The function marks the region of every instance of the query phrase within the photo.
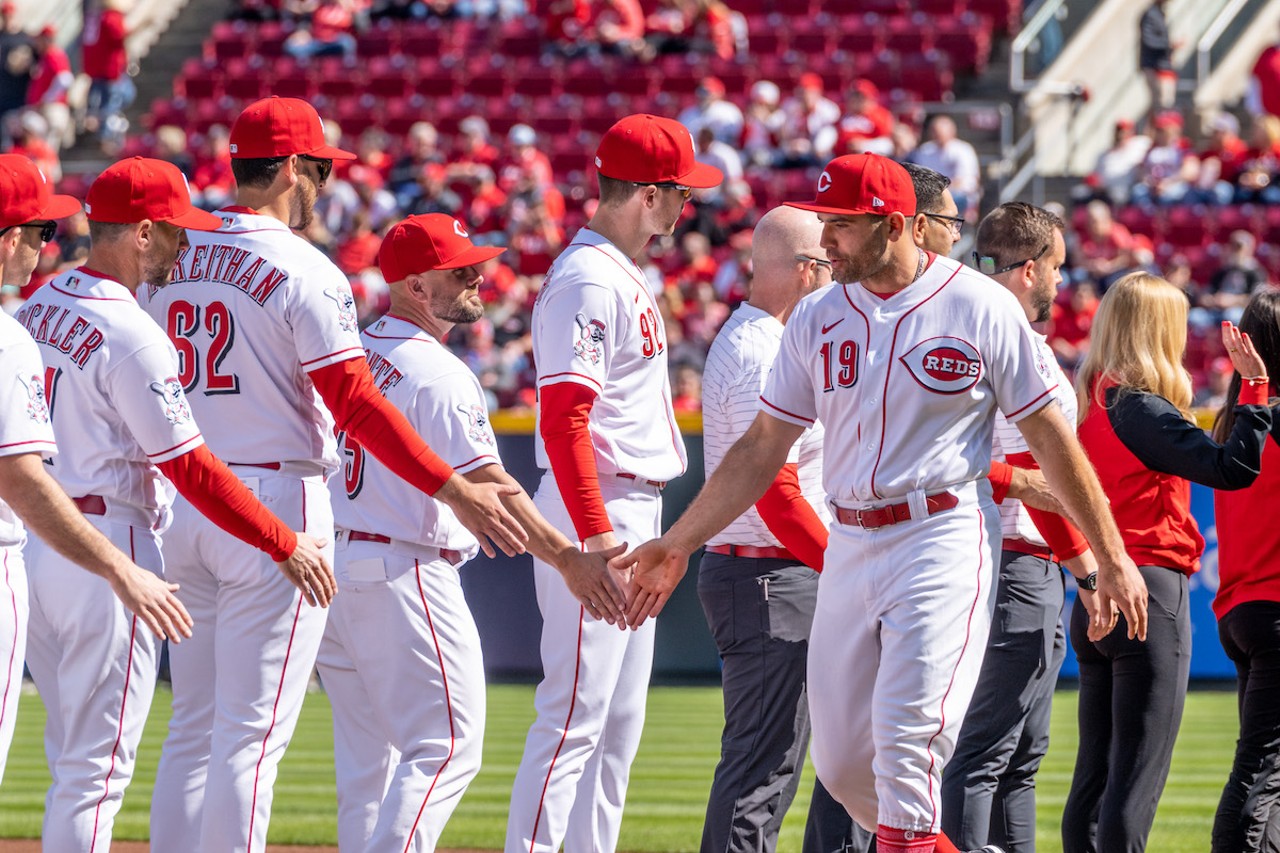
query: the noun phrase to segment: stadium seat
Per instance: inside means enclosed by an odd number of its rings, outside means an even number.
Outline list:
[[[1205,209],[1201,206],[1181,205],[1168,209],[1165,219],[1163,238],[1176,247],[1200,247],[1206,245],[1211,238],[1205,225]]]

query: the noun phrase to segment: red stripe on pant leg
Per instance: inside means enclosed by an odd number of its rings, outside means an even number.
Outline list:
[[[945,702],[954,684],[956,676],[971,638],[972,618],[982,597],[982,588],[981,579],[985,556],[984,549],[979,548],[978,570],[976,574],[977,588],[966,624],[965,639],[940,705],[940,724],[938,729],[930,738],[926,748],[930,755],[930,761],[928,777],[928,785],[930,802],[933,813],[930,828],[932,832],[937,822],[938,807],[935,799],[932,775],[936,760],[932,747],[935,740],[942,732],[946,724]],[[983,515],[978,509],[979,545],[982,541]]]
[[[3,726],[5,711],[7,707],[7,699],[11,689],[12,681],[13,666],[16,654],[16,647],[19,639],[18,612],[16,601],[16,593],[10,580],[8,561],[8,549],[5,549],[3,559],[4,579],[9,592],[13,618],[14,629],[10,655],[5,676],[5,685],[3,696],[0,700],[0,727]]]
[[[90,848],[90,853],[94,851],[97,842],[101,807],[109,795],[111,777],[114,771],[117,755],[123,735],[123,725],[132,670],[132,663],[137,623],[136,614],[131,620],[130,638],[123,694],[120,707],[117,737],[113,746],[110,763],[107,775],[104,781],[104,792],[95,807],[95,811],[93,835]],[[130,560],[136,563],[136,554],[134,540],[134,530],[130,526]]]
[[[453,757],[456,741],[455,725],[445,664],[423,587],[418,561],[415,559],[415,570],[420,596],[439,663],[444,690],[450,731],[450,744],[448,754],[438,770],[424,798],[407,838],[404,853],[408,853],[418,826],[434,788]]]
[[[565,742],[576,704],[576,694],[580,671],[584,616],[584,609],[580,605],[578,638],[577,645],[577,656],[575,666],[575,673],[570,705],[562,737],[556,749],[549,767],[536,814],[531,837],[530,853],[533,853],[537,832],[544,807],[546,794],[556,762]]]
[[[252,850],[252,836],[256,812],[256,801],[258,794],[261,768],[264,760],[268,742],[276,722],[279,701],[282,694],[290,655],[303,605],[303,598],[301,593],[297,593],[298,601],[284,660],[282,666],[280,679],[273,707],[271,721],[262,741],[261,753],[255,769],[254,782],[247,842],[247,850]]]

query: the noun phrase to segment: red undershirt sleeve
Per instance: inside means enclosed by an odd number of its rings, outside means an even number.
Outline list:
[[[266,508],[242,482],[203,444],[186,453],[157,465],[159,469],[197,510],[224,531],[265,552],[276,562],[282,562],[292,556],[297,544],[296,534]]]
[[[994,502],[1001,505],[1007,497],[1013,474],[1013,466],[1005,462],[993,461],[988,477],[991,482]]]
[[[434,495],[454,473],[453,469],[431,450],[406,419],[378,390],[374,383],[364,358],[353,358],[315,369],[308,374],[321,397],[332,413],[339,429],[344,430],[395,474],[427,495]]]
[[[816,571],[822,572],[824,555],[828,540],[828,530],[801,492],[798,480],[798,471],[796,463],[788,463],[782,467],[775,479],[755,506],[766,526],[790,553]]]
[[[1077,557],[1089,550],[1089,544],[1077,528],[1063,516],[1030,507],[1023,504],[1033,522],[1058,560],[1063,561]],[[1009,454],[1007,459],[1010,464],[1019,468],[1036,470],[1040,467],[1030,452]]]
[[[555,480],[580,541],[613,529],[605,508],[599,485],[599,475],[589,431],[589,415],[597,395],[595,391],[579,383],[565,382],[545,386],[539,389],[539,429]]]

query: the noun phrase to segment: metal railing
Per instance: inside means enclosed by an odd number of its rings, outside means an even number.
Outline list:
[[[1038,87],[1045,89],[1038,78],[1053,62],[1095,6],[1095,2],[1073,2],[1069,0],[1043,0],[1040,5],[1032,7],[1032,12],[1011,45],[1010,83],[1012,92],[1025,93]],[[1063,94],[1069,94],[1067,84],[1062,84]]]
[[[1223,54],[1233,46],[1244,29],[1254,17],[1254,13],[1267,4],[1267,0],[1231,0],[1218,14],[1197,42],[1194,60],[1194,76],[1189,79],[1184,73],[1180,88],[1193,91],[1206,82],[1211,75],[1216,62],[1221,60]]]

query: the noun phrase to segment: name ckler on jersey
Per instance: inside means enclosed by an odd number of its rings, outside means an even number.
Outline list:
[[[385,395],[389,389],[398,384],[403,377],[402,373],[395,365],[382,355],[366,348],[366,358],[375,382],[381,392]]]
[[[237,246],[217,244],[203,244],[183,250],[176,261],[172,282],[202,281],[225,284],[237,288],[245,293],[259,305],[264,305],[271,295],[288,277],[287,273],[274,267],[263,258]]]
[[[87,320],[77,315],[63,333],[63,326],[73,314],[72,309],[51,305],[36,304],[24,306],[15,317],[25,326],[36,342],[70,355],[70,359],[78,368],[83,370],[91,356],[100,349],[104,341],[104,335]]]
[[[908,369],[917,382],[927,389],[944,394],[954,394],[963,392],[974,386],[982,375],[982,363],[980,354],[974,346],[958,338],[944,336],[922,341],[902,356],[900,360]]]

